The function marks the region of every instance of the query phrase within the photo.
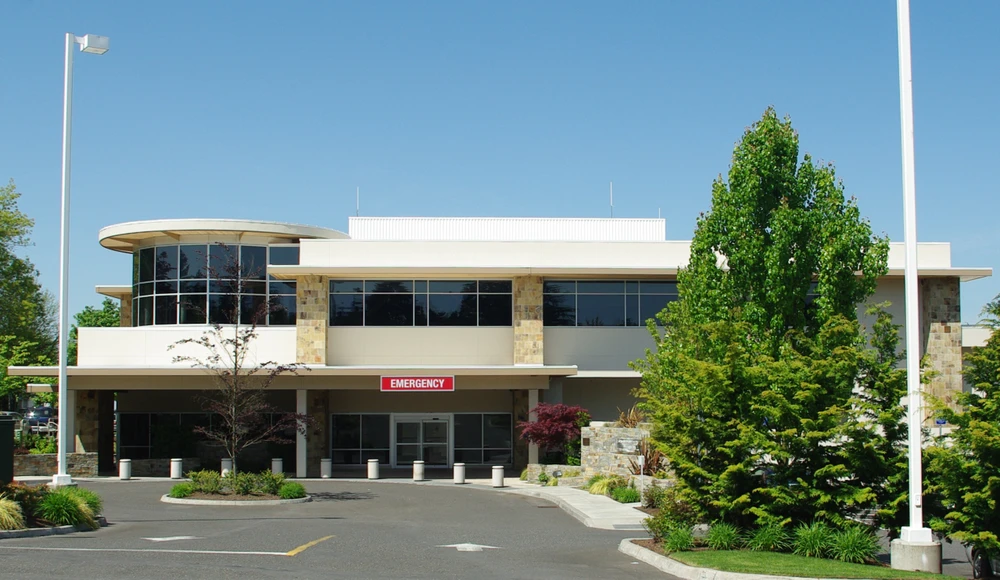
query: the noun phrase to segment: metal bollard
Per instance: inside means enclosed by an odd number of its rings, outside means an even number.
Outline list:
[[[131,479],[131,459],[119,459],[119,478],[122,480],[127,480]]]
[[[421,460],[415,460],[413,463],[413,481],[424,481],[424,472],[425,462]]]
[[[367,464],[368,466],[368,470],[367,475],[368,479],[379,479],[379,463],[378,459],[369,459]]]
[[[466,470],[465,463],[454,463],[454,484],[465,484]]]
[[[500,488],[504,487],[504,466],[492,466],[492,486],[495,488]]]
[[[183,476],[183,459],[179,458],[172,458],[170,465],[170,479],[181,479]]]
[[[271,474],[284,474],[283,463],[283,458],[272,458],[271,467]]]
[[[234,471],[234,462],[232,458],[223,458],[221,461],[221,474],[224,478],[230,472]]]
[[[322,458],[321,461],[321,478],[327,479],[332,477],[332,458]]]

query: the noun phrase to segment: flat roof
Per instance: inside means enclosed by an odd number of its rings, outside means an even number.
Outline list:
[[[173,238],[179,241],[181,235],[256,235],[295,241],[302,239],[346,239],[348,235],[337,230],[312,226],[277,222],[251,220],[199,218],[165,219],[125,222],[104,227],[99,232],[99,242],[103,247],[117,251],[130,253],[146,239],[164,237]]]

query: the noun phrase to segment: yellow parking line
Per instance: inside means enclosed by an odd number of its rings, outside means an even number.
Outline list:
[[[333,535],[329,535],[307,543],[300,546],[290,551],[285,554],[286,556],[293,557],[306,550],[307,549],[327,540],[334,537]]]

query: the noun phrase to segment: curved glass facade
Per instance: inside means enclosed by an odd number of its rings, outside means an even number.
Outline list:
[[[133,253],[133,287],[132,316],[133,326],[221,323],[251,323],[256,319],[257,325],[294,325],[296,317],[296,282],[272,279],[267,273],[267,265],[298,264],[299,248],[294,245],[274,245],[270,246],[209,244],[177,244],[142,248]]]

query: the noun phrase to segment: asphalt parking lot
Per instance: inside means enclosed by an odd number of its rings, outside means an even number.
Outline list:
[[[306,483],[314,502],[274,507],[187,506],[161,503],[158,498],[170,489],[170,482],[97,482],[80,484],[102,494],[109,526],[97,531],[61,536],[3,540],[0,544],[3,577],[144,578],[526,578],[652,578],[663,579],[669,576],[616,551],[620,539],[643,534],[588,529],[554,505],[541,499],[474,488],[388,483],[351,483],[332,480]]]

